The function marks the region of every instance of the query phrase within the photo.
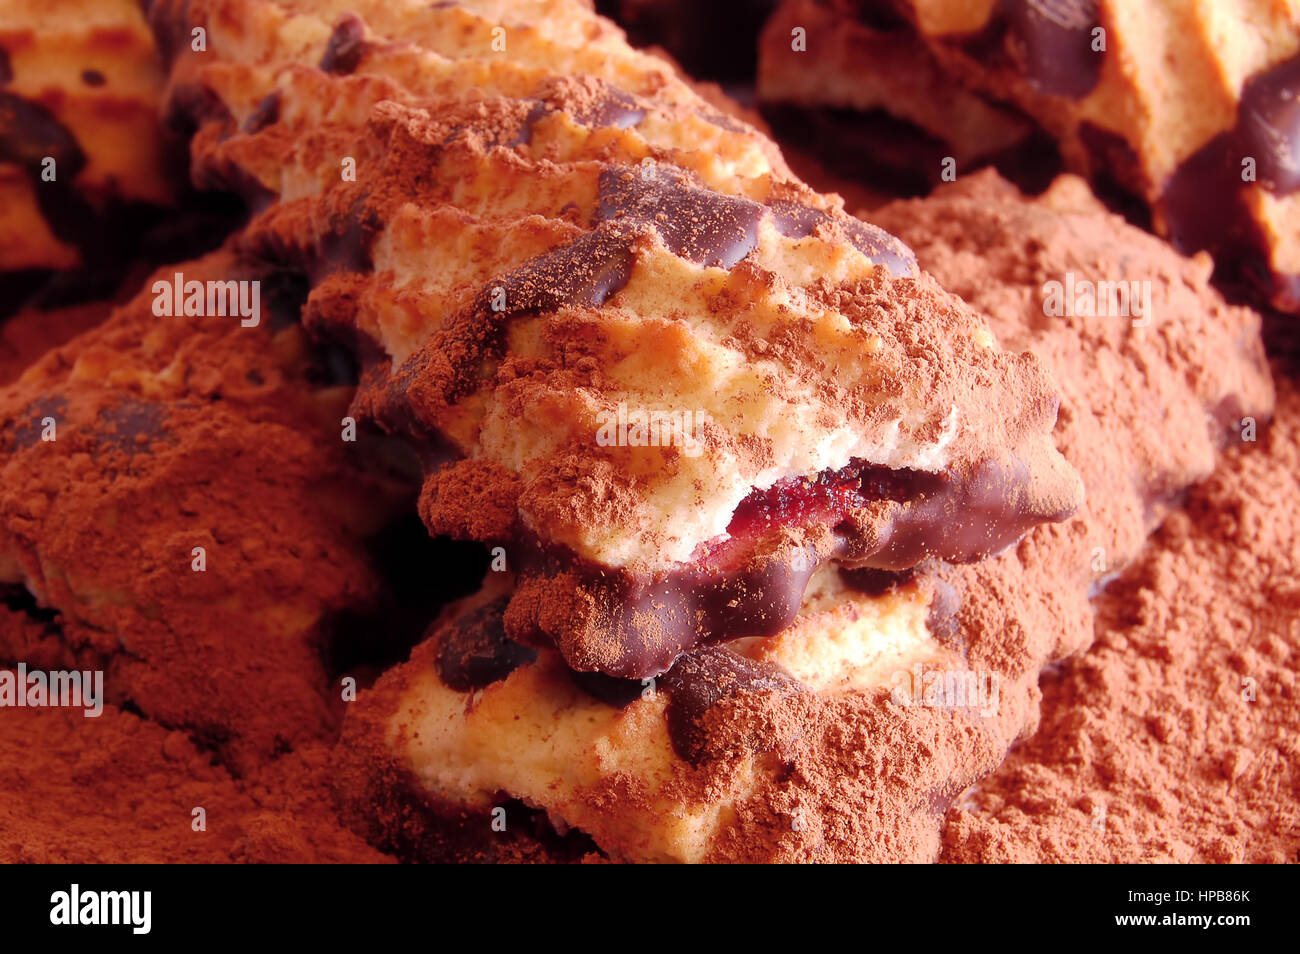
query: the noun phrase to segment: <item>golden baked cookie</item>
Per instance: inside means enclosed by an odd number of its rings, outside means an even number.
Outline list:
[[[927,558],[976,561],[1004,549],[1037,523],[1067,518],[1080,503],[1079,479],[1050,444],[1057,398],[1034,356],[1000,351],[979,316],[917,269],[906,246],[793,179],[770,140],[705,103],[661,60],[630,50],[619,31],[578,3],[284,3],[157,3],[150,16],[172,58],[171,107],[195,119],[195,181],[241,189],[260,211],[242,239],[246,253],[310,276],[309,324],[350,341],[366,364],[356,412],[420,442],[428,468],[420,509],[431,530],[502,546],[520,581],[505,621],[514,637],[558,648],[571,667],[633,677],[662,673],[680,653],[706,640],[776,634],[795,617],[808,576],[823,562],[901,570]],[[207,40],[202,52],[182,40],[198,29]]]
[[[152,36],[137,0],[3,0],[0,4],[0,272],[39,269],[63,270],[105,259],[122,240],[123,218],[134,205],[166,206],[174,203],[176,182],[168,163],[158,111],[163,79]]]
[[[1273,394],[1254,312],[1227,305],[1210,286],[1208,258],[1187,259],[1104,210],[1080,179],[1065,176],[1033,202],[988,172],[921,199],[879,209],[880,220],[911,239],[922,262],[987,312],[1002,341],[1038,350],[1064,387],[1056,444],[1085,477],[1089,500],[1074,520],[1035,529],[1014,549],[981,563],[957,567],[929,563],[905,574],[821,569],[815,574],[795,621],[782,633],[696,649],[657,679],[640,682],[571,672],[554,653],[513,643],[502,623],[512,581],[492,574],[482,593],[447,611],[408,663],[385,675],[349,712],[338,754],[341,787],[351,821],[374,841],[406,857],[462,860],[511,857],[521,844],[547,846],[559,858],[587,852],[622,861],[925,861],[936,857],[941,817],[961,791],[1000,764],[1009,747],[1037,724],[1038,674],[1046,663],[1083,650],[1094,638],[1090,598],[1138,556],[1147,535],[1189,485],[1209,474],[1224,443],[1248,447],[1272,410]],[[1079,286],[1117,276],[1150,283],[1148,318],[1045,308],[1044,286],[1071,269]]]
[[[341,425],[352,390],[296,324],[304,288],[220,252],[158,273],[140,294],[101,325],[52,350],[0,391],[0,591],[49,625],[37,640],[0,641],[0,659],[37,666],[103,669],[110,702],[129,702],[151,719],[209,740],[235,768],[307,740],[331,739],[340,700],[329,682],[331,626],[345,613],[365,613],[384,593],[367,540],[410,501],[410,488],[380,467],[359,467]],[[238,317],[161,317],[154,285],[169,286],[178,272],[189,282],[259,282],[260,323],[245,328]]]
[[[764,40],[761,75],[779,99],[799,74],[822,76],[839,63],[834,81],[794,91],[805,105],[837,105],[838,89],[905,85],[908,80],[951,89],[950,103],[974,96],[985,101],[945,123],[960,147],[970,141],[962,126],[977,123],[976,141],[998,142],[997,127],[978,119],[1005,104],[1031,116],[1058,142],[1066,165],[1107,188],[1118,187],[1150,206],[1156,229],[1185,251],[1211,250],[1228,278],[1254,280],[1278,309],[1300,310],[1300,165],[1300,132],[1296,104],[1300,89],[1300,7],[1291,0],[1271,3],[1090,0],[904,0],[789,0],[776,15]],[[926,51],[898,55],[913,65],[864,56],[851,62],[834,52],[845,39],[869,30],[884,16]],[[919,108],[910,96],[885,93],[871,104],[933,130],[933,96]],[[817,25],[816,44],[805,53],[790,50],[789,25],[805,17]]]

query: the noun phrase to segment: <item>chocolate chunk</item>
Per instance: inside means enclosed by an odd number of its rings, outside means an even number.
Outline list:
[[[633,679],[623,679],[610,676],[597,672],[583,672],[566,669],[574,683],[586,693],[599,700],[615,707],[622,708],[641,698],[646,686],[642,681]]]
[[[536,650],[511,641],[505,634],[501,618],[508,598],[502,597],[457,619],[443,630],[436,660],[439,676],[448,687],[462,692],[480,689],[504,678],[521,665],[533,662],[537,657]]]
[[[269,326],[274,332],[300,323],[302,312],[310,291],[310,283],[306,276],[298,272],[288,271],[277,271],[261,279],[260,293],[263,310],[269,315]]]
[[[995,66],[1011,66],[1025,77],[1033,87],[1042,93],[1081,99],[1094,89],[1100,77],[1103,51],[1094,51],[1092,31],[1099,26],[1097,0],[1001,0],[993,8],[985,26],[969,34],[944,38],[974,59]]]
[[[1214,138],[1183,162],[1165,184],[1158,207],[1165,220],[1171,241],[1182,252],[1189,253],[1202,249],[1215,249],[1232,244],[1254,246],[1249,215],[1242,201],[1240,154],[1231,132],[1225,132]]]
[[[1009,28],[1009,43],[1013,58],[1031,84],[1042,93],[1079,99],[1091,92],[1099,80],[1103,53],[1092,49],[1092,31],[1098,24],[1098,0],[1004,0],[1003,9]]]
[[[245,122],[244,129],[245,133],[254,134],[279,121],[282,102],[282,94],[280,90],[275,90],[260,100]]]
[[[355,72],[370,45],[365,41],[365,24],[356,14],[347,14],[338,21],[330,35],[325,52],[319,66],[322,71],[337,75],[346,75]]]
[[[191,15],[191,0],[175,0],[171,2],[160,2],[156,0],[142,0],[142,6],[154,37],[164,66],[169,68],[177,56],[190,47],[192,42],[192,28],[199,25]]]
[[[908,247],[898,239],[881,229],[847,215],[837,216],[785,200],[775,200],[768,203],[777,229],[786,237],[801,238],[811,235],[819,226],[838,226],[857,250],[875,264],[883,265],[896,277],[907,277],[916,273],[916,263],[914,255]]]
[[[755,662],[724,647],[709,647],[681,658],[660,680],[660,687],[670,695],[667,716],[669,733],[674,748],[680,756],[695,765],[707,759],[710,746],[703,724],[704,717],[717,703],[743,692],[770,693],[794,693],[802,688],[789,674],[775,664]]]
[[[101,228],[87,225],[99,221],[101,216],[75,188],[73,182],[86,164],[85,156],[74,136],[44,106],[0,90],[0,164],[8,162],[21,167],[33,185],[36,202],[51,232],[62,241],[79,247],[88,265],[101,258],[114,241]],[[47,158],[54,161],[55,179],[48,181],[43,177]]]
[[[121,451],[131,455],[144,451],[152,441],[164,436],[163,424],[167,415],[166,408],[160,404],[133,399],[128,399],[99,412],[96,436],[102,447]]]
[[[630,276],[633,254],[631,246],[634,237],[628,230],[616,228],[598,228],[569,244],[545,253],[509,275],[500,287],[504,290],[504,307],[494,307],[495,291],[488,289],[478,307],[480,311],[504,315],[553,311],[569,305],[584,305],[597,308],[625,286]]]
[[[603,85],[602,94],[593,101],[572,105],[562,103],[558,105],[541,99],[530,110],[516,139],[507,145],[530,144],[535,125],[547,116],[558,111],[566,111],[581,125],[597,128],[608,127],[623,129],[634,127],[645,118],[645,110],[639,106],[634,98],[622,90],[608,85]]]
[[[615,87],[605,87],[605,94],[596,101],[575,113],[575,117],[582,124],[598,128],[609,127],[624,129],[634,127],[644,119],[645,111],[630,94]]]
[[[20,166],[30,175],[39,179],[46,157],[55,159],[57,170],[57,181],[70,182],[85,166],[85,158],[74,136],[44,106],[10,93],[0,92],[0,162],[8,162]]]
[[[1300,56],[1296,56],[1252,77],[1244,87],[1238,114],[1238,147],[1242,157],[1250,156],[1256,159],[1258,181],[1276,195],[1287,195],[1300,189]]]
[[[1268,244],[1246,203],[1246,192],[1251,183],[1243,181],[1243,160],[1254,158],[1257,183],[1276,195],[1289,195],[1300,189],[1300,55],[1254,75],[1244,86],[1235,127],[1219,134],[1182,162],[1165,183],[1156,205],[1174,245],[1185,254],[1206,248],[1214,253],[1217,279],[1257,286],[1273,296],[1275,306],[1294,307],[1298,298],[1296,277],[1275,274],[1268,263]]]
[[[432,366],[444,367],[455,356],[451,379],[442,384],[438,399],[455,400],[476,386],[481,360],[500,351],[506,321],[514,315],[551,312],[571,304],[599,308],[629,281],[637,238],[653,228],[673,253],[708,266],[732,267],[756,247],[764,206],[744,198],[721,195],[693,185],[684,171],[647,166],[632,170],[612,167],[601,172],[595,228],[567,245],[548,251],[515,270],[497,285],[484,288],[472,308],[459,315],[412,356],[394,376],[392,386],[395,401]]]
[[[763,206],[746,198],[724,195],[694,186],[682,170],[651,164],[634,169],[612,168],[602,171],[599,182],[598,222],[615,221],[645,224],[655,228],[673,253],[699,264],[730,269],[758,245],[758,226],[763,214]]]
[[[95,87],[102,87],[107,81],[105,76],[101,71],[94,69],[86,69],[81,74],[81,78],[83,83],[88,86]]]

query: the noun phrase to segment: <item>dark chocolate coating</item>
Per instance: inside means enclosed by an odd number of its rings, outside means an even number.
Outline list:
[[[1245,191],[1253,184],[1242,180],[1244,159],[1255,159],[1257,184],[1276,195],[1291,195],[1300,187],[1300,55],[1254,75],[1245,85],[1234,128],[1219,134],[1182,162],[1165,183],[1157,203],[1174,245],[1186,254],[1203,248],[1214,252],[1219,275],[1246,278],[1251,284],[1263,286],[1280,307],[1300,307],[1300,277],[1272,274],[1267,261],[1268,244],[1245,203]]]
[[[986,25],[971,34],[941,38],[961,48],[969,57],[994,68],[1010,66],[1023,76],[1036,90],[1044,94],[1081,99],[1093,90],[1099,80],[1104,51],[1093,51],[1093,29],[1100,26],[1097,0],[1002,0],[994,7]]]
[[[256,133],[279,121],[282,102],[282,94],[280,90],[274,90],[262,99],[250,114],[244,124],[244,132],[251,134]]]
[[[347,75],[355,72],[368,49],[368,45],[365,40],[365,24],[356,14],[347,14],[338,21],[332,31],[319,67],[324,72],[339,75]]]
[[[1004,0],[1002,7],[1007,20],[1013,57],[1026,77],[1042,93],[1079,99],[1091,92],[1099,80],[1103,53],[1092,49],[1092,30],[1098,25],[1098,5],[1096,0]]]
[[[597,222],[625,222],[655,229],[674,254],[702,265],[730,269],[758,245],[758,229],[764,210],[761,204],[742,197],[725,195],[694,186],[683,172],[671,167],[647,165],[636,168],[608,168],[600,176]]]
[[[952,473],[933,474],[856,464],[835,475],[838,480],[855,471],[863,503],[892,499],[896,504],[878,533],[857,533],[848,520],[833,527],[830,546],[770,549],[771,532],[760,533],[743,552],[731,554],[725,563],[696,562],[652,577],[585,563],[563,548],[547,547],[535,540],[522,549],[521,570],[523,577],[576,573],[598,604],[602,639],[618,646],[617,656],[600,660],[599,670],[614,677],[639,679],[665,672],[678,657],[698,646],[736,638],[773,636],[795,620],[809,579],[819,566],[829,561],[899,573],[930,557],[953,563],[977,562],[1004,549],[1041,521],[1065,519],[1068,513],[1040,513],[1010,505],[1026,496],[1015,489],[1028,480],[1028,470],[1018,462],[1001,463],[991,460],[981,463],[965,480]],[[784,527],[778,520],[768,530],[778,532]],[[515,633],[518,638],[537,638],[536,634]]]
[[[583,108],[571,109],[570,114],[579,124],[595,128],[609,127],[623,129],[634,127],[644,119],[645,113],[633,97],[618,88],[606,85],[605,94],[596,103]],[[518,135],[509,145],[513,146],[531,143],[535,125],[547,116],[560,110],[558,106],[540,99],[528,114]]]
[[[660,687],[670,695],[667,716],[669,734],[675,751],[683,758],[696,765],[705,760],[708,744],[702,723],[709,710],[723,700],[742,692],[774,692],[793,693],[801,690],[801,685],[775,664],[755,662],[724,647],[715,646],[684,656],[660,680]]]
[[[1274,194],[1287,195],[1300,189],[1300,56],[1296,56],[1252,77],[1244,87],[1238,113],[1238,148],[1243,156],[1256,158],[1258,181]]]
[[[502,617],[507,599],[502,597],[458,618],[442,630],[436,661],[439,676],[444,684],[457,691],[470,691],[483,688],[506,677],[515,669],[536,659],[538,651],[512,641],[506,636],[502,623]]]
[[[839,226],[857,250],[875,264],[884,265],[894,277],[908,277],[916,272],[917,267],[914,255],[904,243],[884,230],[847,215],[833,216],[826,212],[783,200],[775,200],[768,203],[778,230],[787,237],[804,237],[813,233],[819,226],[834,224]]]

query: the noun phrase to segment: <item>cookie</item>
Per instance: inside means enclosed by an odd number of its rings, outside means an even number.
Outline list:
[[[791,177],[770,140],[703,103],[661,60],[632,51],[619,32],[577,4],[478,5],[352,4],[345,16],[326,3],[310,13],[244,0],[208,24],[210,53],[178,52],[172,64],[171,105],[199,124],[193,143],[196,181],[241,189],[260,210],[242,239],[247,254],[309,276],[308,325],[350,341],[366,365],[355,411],[420,444],[428,467],[420,509],[431,531],[500,545],[520,578],[505,621],[516,639],[557,647],[571,667],[636,679],[666,671],[679,654],[707,640],[775,634],[795,617],[807,578],[824,562],[902,571],[927,558],[981,560],[1011,544],[1035,524],[1068,518],[1082,497],[1078,478],[1050,444],[1057,398],[1034,357],[996,349],[980,317],[916,269],[907,247]],[[162,46],[207,20],[202,2],[151,11]]]
[[[1037,725],[1038,674],[1049,662],[1083,650],[1094,638],[1091,599],[1138,556],[1146,538],[1188,486],[1210,473],[1222,446],[1248,444],[1272,411],[1273,394],[1254,312],[1227,305],[1210,284],[1208,258],[1187,259],[1105,211],[1080,179],[1066,176],[1033,202],[989,172],[922,199],[879,209],[880,220],[910,238],[921,261],[990,315],[991,325],[1010,347],[1035,347],[1062,382],[1063,403],[1056,444],[1085,477],[1089,501],[1068,523],[1035,528],[1014,549],[966,567],[931,563],[904,574],[820,569],[793,624],[777,635],[696,648],[659,679],[631,681],[572,672],[555,653],[513,643],[503,622],[512,580],[491,576],[483,592],[447,612],[407,663],[387,674],[349,711],[337,756],[341,792],[351,823],[376,843],[407,858],[506,861],[543,851],[550,860],[836,862],[934,860],[943,815],[965,788],[1000,764],[1009,748]],[[1059,314],[1045,304],[1043,284],[1071,268],[1080,283],[1133,274],[1152,284],[1150,324],[1126,316]]]
[[[906,82],[949,84],[955,98],[976,97],[985,102],[965,113],[973,117],[1007,105],[1031,117],[1057,142],[1065,164],[1106,190],[1132,196],[1149,209],[1155,229],[1184,251],[1211,250],[1228,280],[1252,282],[1275,307],[1293,312],[1300,307],[1300,238],[1293,224],[1300,210],[1295,101],[1300,82],[1300,15],[1292,5],[1238,2],[1190,6],[1165,0],[1135,5],[1096,0],[1043,3],[1026,0],[899,0],[895,2],[792,2],[776,15],[782,23],[807,16],[820,24],[821,45],[807,54],[792,52],[773,28],[764,45],[763,77],[786,77],[826,70],[838,42],[874,28],[881,16],[927,53],[910,55],[911,69],[874,56],[844,61],[829,89]],[[883,98],[883,108],[893,116],[917,122],[919,116],[908,98]],[[805,90],[804,103],[822,104],[815,90]]]

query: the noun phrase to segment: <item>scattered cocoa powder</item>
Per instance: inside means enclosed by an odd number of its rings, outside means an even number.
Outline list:
[[[240,782],[183,733],[109,705],[98,718],[85,718],[80,709],[5,709],[0,716],[0,861],[7,863],[370,863],[390,860],[340,825],[329,797],[322,749],[307,747],[267,765],[257,776]],[[0,606],[0,617],[14,614]],[[14,623],[0,621],[0,630]],[[201,816],[203,830],[194,828]]]
[[[1300,546],[1300,386],[1281,369],[1277,418],[1257,443],[1229,451],[1211,477],[1189,493],[1184,508],[1170,516],[1135,564],[1097,600],[1097,642],[1086,652],[1043,676],[1042,722],[1036,734],[1012,753],[1005,764],[946,817],[942,860],[950,862],[1300,862],[1300,589],[1296,578]]]

